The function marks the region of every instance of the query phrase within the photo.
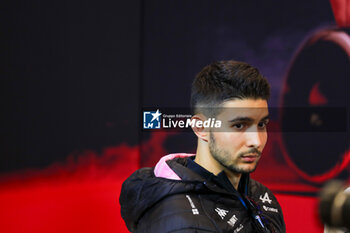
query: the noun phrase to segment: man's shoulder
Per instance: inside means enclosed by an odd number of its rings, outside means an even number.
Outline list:
[[[254,200],[262,214],[268,220],[271,225],[272,228],[277,232],[285,232],[285,225],[283,217],[282,209],[277,199],[270,189],[261,183],[255,180],[251,179],[250,182],[249,189],[250,187],[250,195],[249,193],[250,198]]]
[[[272,191],[267,187],[263,184],[256,180],[252,179],[250,179],[249,184],[249,192],[250,196],[256,196],[266,192],[272,195],[273,195]]]
[[[262,206],[267,205],[271,205],[276,207],[280,207],[277,199],[271,190],[267,187],[261,183],[253,179],[250,180],[249,189],[249,196],[256,202]]]

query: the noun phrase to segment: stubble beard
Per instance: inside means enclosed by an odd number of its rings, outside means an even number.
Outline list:
[[[253,168],[249,169],[245,168],[241,168],[233,161],[232,160],[231,154],[227,151],[223,149],[221,149],[217,147],[215,139],[212,133],[210,133],[210,135],[209,150],[214,159],[221,165],[225,168],[234,173],[238,173],[242,174],[254,172],[258,164],[259,159],[255,162],[255,166]],[[260,150],[259,152],[255,147],[247,152],[238,154],[237,158],[233,159],[238,159],[245,154],[251,153],[255,153],[259,154],[259,158],[261,154]]]

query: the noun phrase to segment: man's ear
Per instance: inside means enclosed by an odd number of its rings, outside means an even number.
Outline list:
[[[195,120],[194,126],[193,124],[192,129],[198,138],[203,140],[207,142],[208,142],[209,132],[209,130],[205,128],[204,129],[203,123],[199,124],[197,124],[197,120],[198,121],[204,122],[207,118],[204,115],[200,113],[192,116],[191,121]]]

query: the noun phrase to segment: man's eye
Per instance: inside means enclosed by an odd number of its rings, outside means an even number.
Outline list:
[[[231,126],[234,128],[237,129],[243,129],[245,125],[242,123],[238,123]]]
[[[264,122],[260,122],[258,125],[259,128],[264,129],[265,129],[268,123],[268,121]]]

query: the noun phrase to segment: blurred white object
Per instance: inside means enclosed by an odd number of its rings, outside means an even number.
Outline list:
[[[347,188],[347,190],[346,188],[344,192],[346,193],[350,193],[350,187]]]
[[[324,233],[347,233],[350,232],[345,229],[334,228],[328,227],[326,224],[324,228]],[[350,193],[350,187],[349,187],[345,189],[344,192],[346,193]]]

